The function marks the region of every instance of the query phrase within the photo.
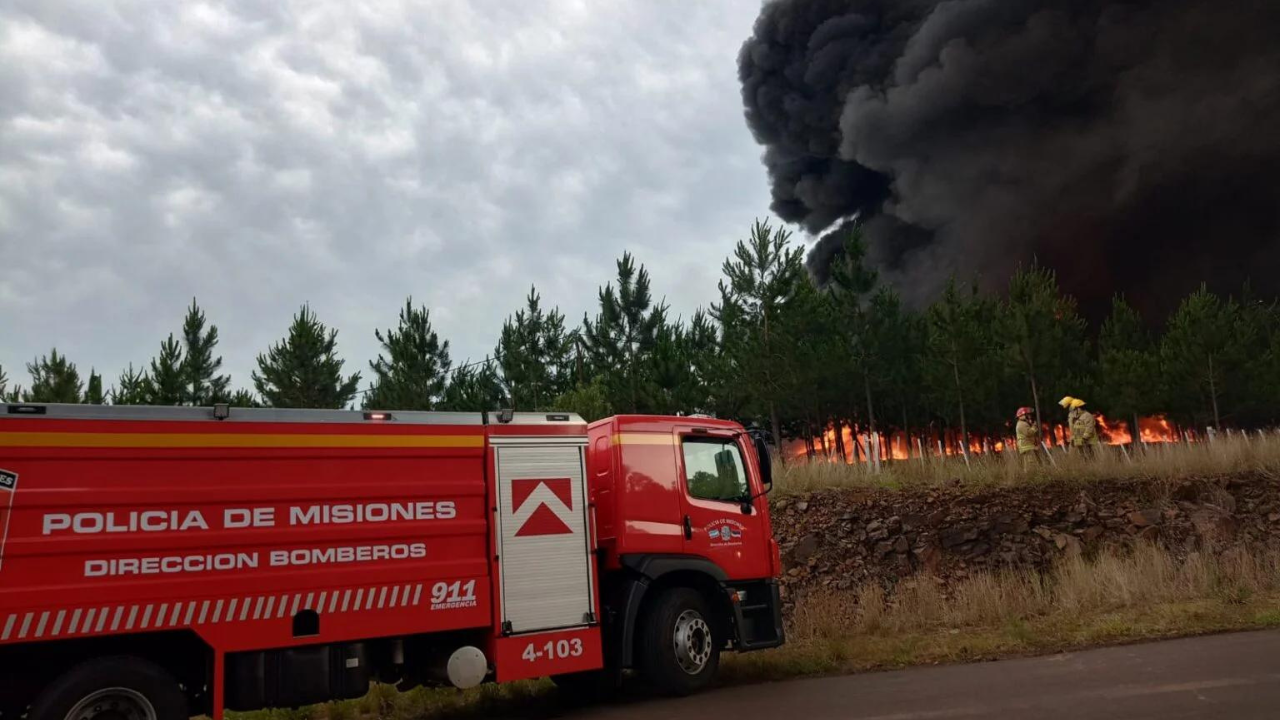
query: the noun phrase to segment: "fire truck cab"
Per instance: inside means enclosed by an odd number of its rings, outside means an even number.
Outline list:
[[[658,691],[682,695],[710,683],[723,650],[748,651],[784,643],[776,575],[781,567],[764,496],[771,484],[766,442],[735,423],[700,417],[617,416],[588,425],[573,414],[388,412],[0,404],[0,718],[25,716],[37,720],[159,720],[360,697],[374,680],[404,689],[426,684],[473,685],[550,676],[567,692],[596,694],[616,685],[626,670],[635,670]]]

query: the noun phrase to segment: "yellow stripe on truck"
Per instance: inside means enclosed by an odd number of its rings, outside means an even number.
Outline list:
[[[94,448],[478,448],[483,446],[484,438],[480,435],[390,435],[336,434],[176,433],[84,433],[62,432],[0,432],[0,447],[71,447]]]
[[[674,445],[675,439],[671,434],[655,433],[618,433],[613,436],[613,442],[617,444],[640,445]]]

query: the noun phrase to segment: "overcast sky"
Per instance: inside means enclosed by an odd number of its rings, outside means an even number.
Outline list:
[[[283,336],[292,314],[306,301],[338,334],[348,371],[362,370],[377,352],[374,328],[393,326],[406,295],[427,306],[458,362],[490,353],[503,318],[518,308],[532,283],[576,324],[613,273],[614,258],[629,249],[652,271],[655,292],[683,316],[714,299],[720,263],[769,203],[765,173],[742,117],[735,57],[758,11],[758,1],[417,2],[326,0],[267,2],[115,2],[107,0],[7,0],[0,5],[0,363],[15,383],[30,385],[22,364],[57,345],[87,374],[94,366],[112,382],[124,365],[149,361],[166,335],[179,330],[185,305],[195,296],[222,333],[220,350],[235,387],[250,387],[255,355]]]

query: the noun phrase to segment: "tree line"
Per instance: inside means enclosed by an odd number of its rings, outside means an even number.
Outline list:
[[[29,387],[13,387],[0,367],[0,398],[20,402],[257,406],[405,410],[567,410],[592,419],[615,413],[706,413],[764,425],[780,438],[818,438],[828,429],[852,426],[866,432],[904,432],[973,442],[1006,437],[1015,407],[1031,405],[1045,424],[1062,422],[1055,400],[1066,394],[1086,398],[1090,408],[1118,420],[1160,414],[1185,427],[1250,427],[1277,423],[1280,405],[1280,308],[1245,289],[1227,298],[1199,288],[1158,329],[1118,296],[1101,326],[1090,327],[1079,314],[1075,299],[1062,293],[1051,270],[1033,265],[1014,274],[1001,298],[986,295],[957,278],[925,309],[913,309],[867,265],[860,231],[850,229],[822,287],[805,271],[802,246],[784,229],[759,220],[723,263],[718,301],[686,318],[673,317],[665,301],[654,299],[649,272],[628,253],[616,262],[616,277],[599,289],[596,307],[572,325],[558,308],[545,308],[536,287],[502,325],[491,358],[455,366],[448,343],[433,328],[429,309],[406,300],[395,327],[374,331],[381,350],[366,371],[348,373],[338,351],[338,333],[303,305],[283,338],[258,356],[250,388],[233,389],[216,351],[218,331],[193,299],[179,333],[167,336],[150,362],[126,369],[108,389],[92,369],[87,378],[57,349],[28,363]],[[810,445],[810,450],[854,454],[837,431],[832,449]]]

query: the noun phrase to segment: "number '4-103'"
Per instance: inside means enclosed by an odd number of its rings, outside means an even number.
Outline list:
[[[534,643],[529,643],[522,654],[524,660],[532,662],[543,659],[553,659],[582,656],[583,650],[582,641],[577,638],[567,640],[547,641],[540,649],[536,649]]]

